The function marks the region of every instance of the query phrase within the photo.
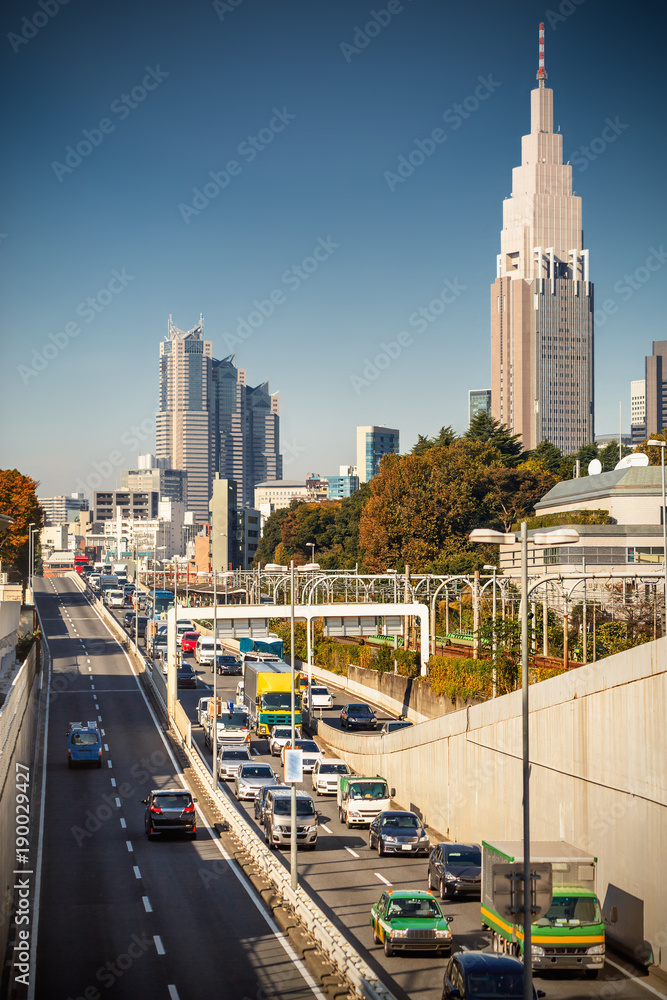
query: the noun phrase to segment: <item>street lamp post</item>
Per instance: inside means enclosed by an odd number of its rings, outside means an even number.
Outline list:
[[[494,665],[492,672],[492,697],[495,698],[497,694],[497,672],[495,664],[497,648],[496,631],[497,597],[496,599],[496,574],[497,566],[486,564],[483,567],[484,570],[492,570],[493,574],[492,591],[492,647],[492,653]]]
[[[661,472],[662,494],[662,505],[661,518],[663,530],[663,557],[664,579],[664,613],[663,636],[667,636],[667,518],[666,495],[665,464],[665,450],[667,446],[667,442],[655,439],[649,439],[647,445],[654,447],[659,447],[661,451]]]
[[[521,546],[521,658],[522,680],[522,748],[523,804],[523,874],[524,1000],[532,1000],[533,994],[532,967],[532,942],[531,938],[532,924],[530,863],[530,806],[529,797],[530,775],[529,740],[529,687],[528,664],[529,655],[528,640],[528,549],[527,522],[522,521],[519,539]],[[563,528],[548,532],[535,532],[532,541],[536,545],[574,544],[580,539],[576,530]],[[514,544],[517,540],[515,533],[504,533],[487,529],[474,529],[469,536],[469,540],[482,544]]]
[[[32,591],[33,559],[33,529],[35,526],[35,522],[31,522],[28,524],[29,532],[29,548],[28,571],[28,582],[30,590]]]
[[[294,590],[295,580],[294,560],[290,562],[290,642],[291,664],[291,747],[296,748],[296,737],[295,714],[296,710],[295,667],[295,598]],[[291,888],[296,891],[298,883],[297,852],[297,795],[296,782],[292,780],[291,797],[290,864]]]

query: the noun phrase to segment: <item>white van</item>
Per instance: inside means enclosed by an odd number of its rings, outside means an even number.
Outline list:
[[[213,665],[214,661],[214,651],[215,641],[212,636],[208,636],[200,635],[195,648],[195,658],[199,664],[206,665]],[[222,646],[218,639],[217,648],[218,654],[222,653]]]
[[[124,608],[125,596],[123,589],[109,589],[105,594],[108,607],[113,608]]]

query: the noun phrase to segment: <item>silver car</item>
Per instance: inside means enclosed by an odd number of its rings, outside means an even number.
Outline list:
[[[240,748],[222,747],[218,756],[218,777],[226,781],[235,779],[242,764],[247,763],[252,763],[252,757],[248,749]]]
[[[258,798],[262,787],[266,785],[276,785],[278,778],[268,763],[243,763],[236,774],[234,789],[238,800]]]

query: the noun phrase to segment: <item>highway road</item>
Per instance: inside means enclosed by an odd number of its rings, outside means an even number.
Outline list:
[[[246,882],[226,859],[220,842],[200,814],[198,840],[163,839],[149,842],[145,836],[142,799],[151,788],[179,785],[180,771],[123,652],[73,581],[65,579],[36,581],[36,598],[53,661],[50,682],[43,850],[39,896],[36,974],[30,996],[52,1000],[111,998],[185,1000],[213,997],[228,1000],[322,1000],[323,996],[281,933],[277,935]],[[67,769],[66,734],[70,720],[97,719],[104,745],[102,769]]]
[[[104,647],[91,657],[104,732],[114,734],[109,751],[119,788],[121,780],[134,788],[143,776],[141,768],[155,753],[157,771],[91,836],[78,847],[70,825],[84,825],[91,801],[100,803],[97,771],[70,775],[88,781],[74,803],[70,799],[55,856],[46,837],[51,859],[45,866],[44,885],[55,901],[71,880],[72,858],[86,892],[95,959],[84,961],[70,992],[94,981],[104,956],[125,953],[132,933],[159,938],[169,946],[164,957],[149,945],[129,971],[147,969],[153,995],[156,981],[178,986],[178,996],[187,997],[195,959],[213,979],[220,973],[216,952],[221,924],[232,937],[243,926],[242,947],[233,951],[240,982],[226,995],[254,1000],[260,979],[254,956],[260,941],[267,950],[268,966],[283,968],[279,947],[260,914],[248,908],[247,896],[228,869],[220,880],[202,879],[201,872],[219,848],[208,839],[195,843],[147,844],[143,835],[143,811],[136,801],[145,787],[170,783],[178,774],[120,650],[70,581],[56,580],[55,587],[63,592],[63,603],[51,608],[56,617],[65,614],[62,650],[52,643],[53,656],[61,655],[60,671],[70,671],[77,710],[82,718],[93,694],[85,660],[72,675],[71,653],[80,653],[71,627],[81,614],[87,633]],[[382,857],[368,849],[366,829],[349,830],[338,821],[335,797],[319,796],[320,827],[317,851],[299,853],[299,879],[331,920],[340,927],[399,1000],[440,1000],[445,959],[428,955],[386,958],[381,947],[373,945],[369,921],[370,909],[388,883],[395,888],[426,888],[426,860]],[[667,986],[654,975],[648,975],[611,954],[597,982],[584,981],[573,974],[536,978],[536,985],[551,998],[667,998]],[[479,928],[479,902],[455,900],[444,904],[445,912],[453,915],[454,950],[489,948],[488,935]],[[197,690],[179,690],[179,698],[193,722],[193,735],[210,767],[212,753],[204,747],[202,729],[196,725],[197,700],[212,691],[213,673],[188,657],[198,673]],[[64,733],[73,708],[60,705],[57,736],[51,735],[54,809],[58,813],[58,783],[71,776],[54,762],[64,751]],[[40,954],[40,968],[46,976],[51,959],[68,982],[67,942],[71,947],[78,937],[71,927],[56,936],[49,959]],[[112,854],[119,873],[87,879],[80,854],[87,849],[92,856],[90,866],[97,871]],[[269,757],[267,740],[252,738],[252,750],[258,760],[269,761],[281,777],[280,759]],[[249,804],[235,802],[231,784],[219,783],[261,837]],[[334,709],[323,713],[324,720],[337,727],[340,707],[348,698],[337,688]],[[218,677],[219,694],[233,699],[239,677]],[[285,989],[284,995],[297,998],[312,995],[302,983]],[[149,895],[153,913],[142,912],[142,894]],[[68,857],[69,873],[53,858]],[[284,996],[263,984],[269,998]],[[133,877],[134,865],[141,869],[141,881]],[[289,852],[276,852],[288,866]],[[309,775],[301,787],[312,792]],[[126,818],[127,829],[119,829],[120,818]],[[52,711],[68,697],[56,698]],[[68,908],[76,905],[68,889]]]

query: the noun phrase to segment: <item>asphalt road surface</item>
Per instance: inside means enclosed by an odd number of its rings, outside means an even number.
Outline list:
[[[180,785],[179,768],[165,742],[124,653],[71,579],[37,580],[36,597],[53,660],[50,684],[44,833],[34,996],[51,1000],[113,998],[171,1000],[199,1000],[204,997],[232,1000],[309,1000],[322,995],[282,935],[274,929],[200,815],[197,841],[164,838],[149,842],[145,836],[143,799],[150,789]],[[98,720],[104,747],[102,769],[68,769],[66,735],[70,720]]]

